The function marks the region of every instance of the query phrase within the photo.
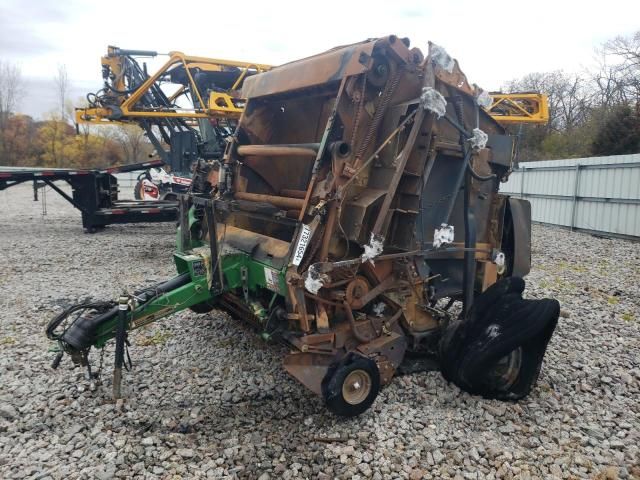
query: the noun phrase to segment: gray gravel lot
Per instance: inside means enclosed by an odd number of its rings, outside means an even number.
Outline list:
[[[528,277],[527,296],[559,298],[565,313],[549,346],[539,383],[530,397],[518,403],[502,403],[468,395],[433,372],[402,376],[382,391],[372,409],[357,419],[339,420],[324,410],[321,400],[289,377],[280,366],[282,348],[264,343],[239,321],[217,311],[209,315],[181,314],[132,334],[134,371],[124,374],[127,399],[122,406],[110,402],[113,351],[107,350],[102,384],[93,389],[66,357],[57,372],[49,368],[53,356],[43,332],[47,321],[63,306],[87,297],[106,299],[150,281],[172,277],[173,228],[170,224],[115,226],[93,236],[82,233],[78,212],[51,191],[48,195],[48,216],[41,217],[41,205],[32,201],[30,186],[19,186],[0,194],[0,478],[287,478],[465,478],[640,478],[640,244],[534,226],[533,273]]]

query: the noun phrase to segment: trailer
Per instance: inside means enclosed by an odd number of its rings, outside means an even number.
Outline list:
[[[160,159],[147,162],[118,166],[102,169],[75,169],[14,167],[0,166],[0,190],[4,190],[16,185],[32,181],[34,190],[34,200],[38,200],[38,189],[44,186],[48,186],[79,210],[82,216],[82,225],[86,233],[94,233],[107,225],[144,222],[171,222],[177,220],[178,202],[169,201],[125,200],[119,199],[118,181],[114,174],[144,170],[165,165]],[[61,182],[66,182],[72,189],[71,195],[61,188]]]

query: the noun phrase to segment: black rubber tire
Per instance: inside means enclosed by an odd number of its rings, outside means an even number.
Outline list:
[[[505,400],[518,400],[529,394],[537,380],[547,345],[557,324],[560,308],[557,300],[523,300],[524,281],[514,276],[499,281],[478,297],[468,318],[450,325],[444,333],[440,342],[440,354],[441,370],[444,377],[469,393],[481,395],[486,398]],[[496,386],[494,373],[497,362],[519,349],[520,359],[512,374],[507,386]]]
[[[216,303],[209,300],[191,306],[191,307],[188,308],[195,313],[200,314],[205,314],[210,312],[215,308],[215,304]]]
[[[380,390],[380,376],[378,368],[376,364],[373,360],[357,355],[349,355],[347,358],[329,370],[326,375],[322,383],[322,392],[325,403],[328,409],[336,415],[344,417],[353,417],[359,415],[364,412],[372,405]],[[343,385],[348,375],[358,370],[362,370],[368,374],[371,382],[371,388],[367,396],[360,402],[356,404],[350,403],[344,398],[343,391]]]

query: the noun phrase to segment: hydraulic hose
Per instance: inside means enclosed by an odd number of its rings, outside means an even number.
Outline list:
[[[479,181],[488,181],[497,178],[497,174],[490,174],[486,176],[483,176],[474,171],[470,163],[466,164],[469,172],[473,178]]]
[[[113,302],[111,302],[112,307],[102,313],[91,318],[86,318],[81,321],[76,321],[69,326],[61,335],[55,338],[65,343],[76,350],[82,350],[91,346],[95,338],[96,331],[101,325],[114,319],[118,313],[118,306]],[[149,288],[144,289],[134,292],[134,296],[138,301],[140,305],[146,304],[163,294],[188,284],[191,278],[189,273],[184,273],[168,281]],[[58,317],[63,316],[58,322],[56,326],[60,324],[68,315],[63,314]],[[59,318],[57,317],[50,323],[54,323]],[[46,332],[49,333],[49,327]]]

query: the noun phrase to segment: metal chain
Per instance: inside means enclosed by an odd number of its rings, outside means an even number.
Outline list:
[[[362,85],[359,98],[357,104],[353,127],[350,144],[353,149],[359,125],[362,111],[364,107],[364,101],[366,89],[367,73],[365,72],[362,76]]]

